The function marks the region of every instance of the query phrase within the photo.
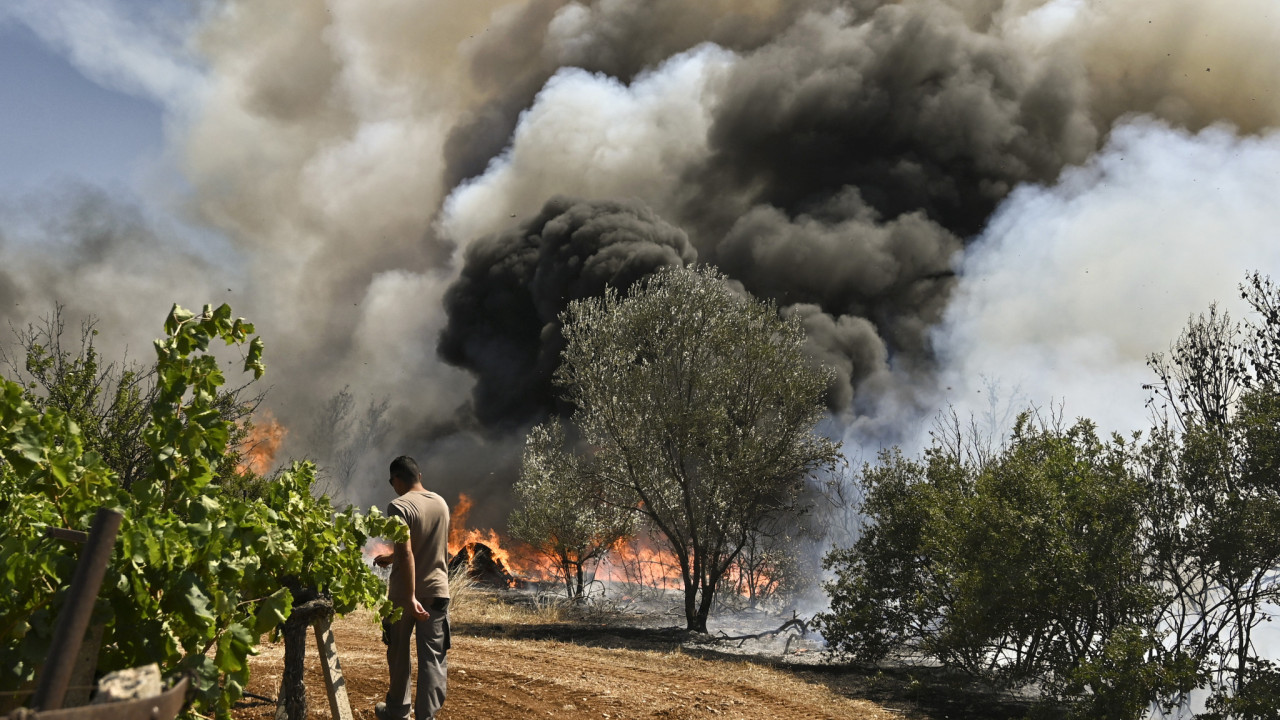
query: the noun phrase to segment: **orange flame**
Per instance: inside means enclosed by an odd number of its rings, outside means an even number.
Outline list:
[[[458,501],[451,510],[450,517],[450,528],[448,544],[448,550],[451,555],[456,554],[465,544],[463,538],[466,532],[467,519],[471,510],[473,502],[467,494],[461,493]]]
[[[560,582],[560,572],[553,561],[529,546],[504,536],[493,529],[473,529],[467,527],[467,520],[474,503],[468,495],[461,493],[451,512],[448,548],[451,557],[464,550],[472,553],[474,544],[483,544],[490,549],[492,558],[514,577],[513,586],[519,581]],[[649,537],[641,536],[616,542],[595,568],[595,579],[608,582],[633,584],[663,590],[679,590],[683,588],[683,578],[677,558],[669,549],[657,546]],[[722,587],[733,590],[744,596],[751,593],[741,568],[736,565],[730,567]],[[762,594],[777,583],[766,573],[760,573],[754,583],[756,594]]]
[[[254,419],[248,435],[240,444],[241,459],[236,468],[238,473],[252,472],[259,475],[264,475],[271,470],[275,457],[287,434],[287,429],[279,422],[269,410],[263,409]]]
[[[605,581],[636,584],[664,590],[683,589],[683,580],[678,560],[672,552],[664,548],[656,548],[646,537],[618,540],[596,570],[596,578]]]
[[[451,511],[448,551],[452,557],[465,549],[470,551],[475,544],[482,544],[488,547],[492,558],[516,579],[544,580],[554,576],[550,562],[531,548],[504,536],[493,529],[468,529],[467,518],[473,506],[473,500],[463,492]]]

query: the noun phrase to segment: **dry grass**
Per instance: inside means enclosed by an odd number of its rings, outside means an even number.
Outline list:
[[[453,624],[544,624],[565,622],[568,618],[568,604],[563,599],[532,596],[528,598],[528,602],[513,602],[508,596],[481,588],[470,576],[463,567],[450,575],[450,617]]]

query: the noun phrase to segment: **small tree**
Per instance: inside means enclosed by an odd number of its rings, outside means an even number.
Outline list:
[[[66,341],[67,329],[62,305],[58,305],[48,316],[13,331],[16,348],[12,353],[0,346],[0,375],[22,386],[24,398],[40,411],[56,408],[79,427],[86,449],[97,452],[127,490],[148,471],[151,455],[143,435],[152,418],[151,406],[158,394],[155,365],[144,365],[126,356],[116,361],[106,360],[97,346],[97,319],[91,316],[81,323],[78,340]],[[217,391],[213,404],[221,418],[235,423],[226,452],[214,473],[218,483],[244,489],[259,497],[263,493],[264,479],[252,472],[242,472],[240,451],[252,428],[251,415],[261,401],[263,394],[247,392],[248,384]]]
[[[592,467],[612,495],[627,499],[655,528],[678,560],[684,586],[684,607],[688,629],[704,632],[716,590],[752,534],[771,517],[796,510],[805,478],[836,465],[840,456],[836,443],[815,433],[830,375],[804,355],[804,332],[796,320],[781,320],[775,306],[750,299],[732,290],[715,269],[663,268],[622,298],[611,288],[604,297],[572,302],[563,316],[566,348],[555,380],[575,407],[573,418],[594,454]]]
[[[324,485],[340,493],[352,486],[362,459],[377,450],[392,428],[387,413],[390,403],[388,398],[377,400],[370,399],[363,411],[357,410],[355,393],[345,386],[326,401],[314,419],[306,440],[309,452],[314,454]]]
[[[607,500],[604,496],[606,489],[595,474],[584,465],[590,461],[565,450],[565,431],[559,421],[553,420],[533,428],[528,438],[522,461],[521,476],[514,488],[518,507],[510,515],[509,530],[514,537],[531,545],[549,558],[561,572],[569,598],[581,599],[585,592],[584,568],[597,561],[615,544],[633,533],[635,515],[631,508]]]
[[[1156,433],[1164,444],[1151,461],[1152,576],[1169,601],[1161,609],[1160,621],[1170,634],[1167,653],[1187,657],[1199,664],[1211,694],[1209,717],[1256,717],[1246,710],[1252,697],[1273,696],[1280,678],[1273,664],[1260,657],[1253,631],[1272,618],[1280,597],[1280,412],[1280,291],[1265,277],[1253,273],[1240,291],[1259,319],[1239,325],[1215,308],[1191,321],[1166,355],[1152,356],[1150,363],[1160,379],[1152,388],[1161,404]]]

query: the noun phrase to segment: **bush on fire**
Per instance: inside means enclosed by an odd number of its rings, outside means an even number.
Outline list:
[[[339,614],[367,604],[388,612],[380,580],[363,564],[360,549],[370,535],[405,539],[405,527],[373,510],[367,517],[351,508],[336,513],[327,497],[313,497],[314,466],[296,463],[270,484],[263,499],[254,501],[225,491],[213,482],[236,427],[217,408],[218,389],[226,382],[208,345],[216,340],[247,349],[243,368],[257,379],[263,374],[262,345],[251,324],[232,317],[226,304],[195,314],[175,305],[165,323],[166,337],[156,342],[157,392],[144,433],[150,456],[148,472],[126,489],[98,454],[89,450],[77,424],[55,407],[36,410],[16,383],[0,379],[0,669],[0,691],[30,688],[48,651],[53,627],[74,571],[77,551],[45,536],[47,527],[87,530],[98,507],[113,507],[125,515],[93,617],[105,626],[98,668],[107,671],[157,662],[165,673],[185,671],[193,675],[197,691],[194,712],[226,718],[249,680],[247,659],[263,636],[288,617],[294,598],[289,588],[312,588],[330,596]]]

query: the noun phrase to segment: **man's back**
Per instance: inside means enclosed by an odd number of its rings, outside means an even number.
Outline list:
[[[403,518],[410,530],[410,549],[413,555],[415,564],[414,593],[419,601],[449,597],[447,561],[447,546],[449,531],[449,511],[446,502],[438,494],[423,490],[413,490],[400,496],[391,502],[388,508],[388,515]],[[398,575],[405,568],[393,567],[390,583],[390,589],[407,586],[407,578]]]

